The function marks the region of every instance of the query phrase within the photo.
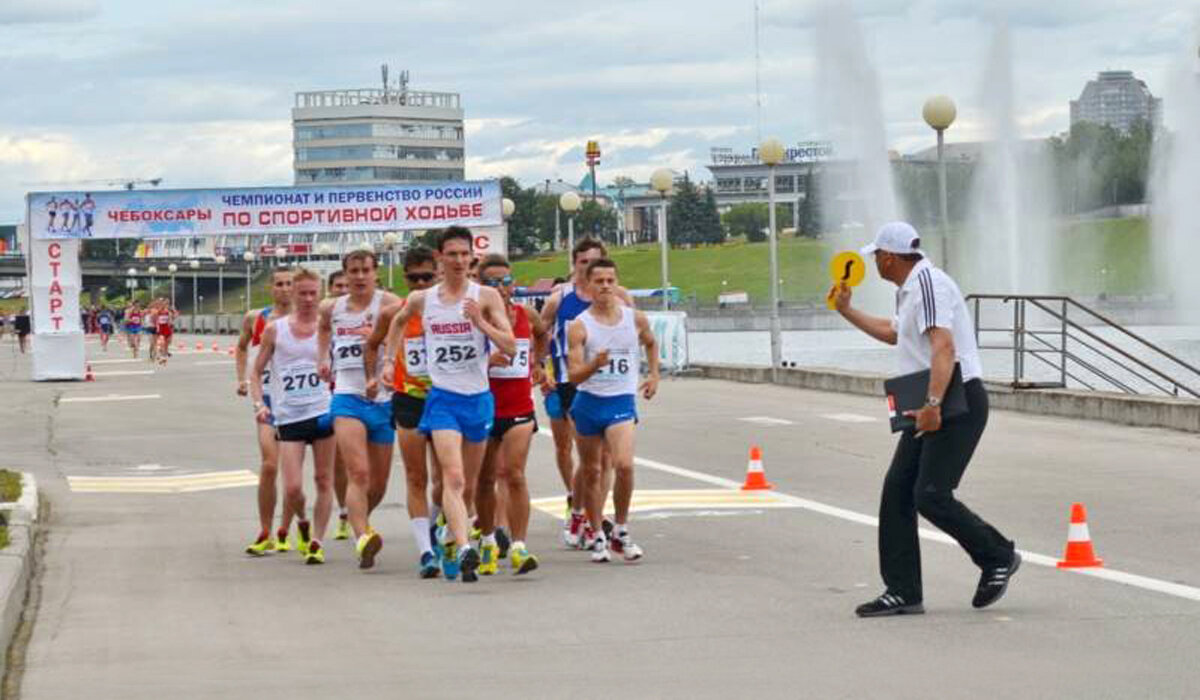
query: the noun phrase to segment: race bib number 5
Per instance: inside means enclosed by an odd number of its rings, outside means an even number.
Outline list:
[[[517,339],[516,344],[516,353],[508,366],[491,366],[489,373],[491,377],[510,379],[521,379],[529,376],[531,359],[530,340],[526,339]]]

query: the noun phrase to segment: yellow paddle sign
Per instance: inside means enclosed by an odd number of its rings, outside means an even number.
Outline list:
[[[827,307],[834,310],[837,291],[840,285],[845,285],[849,287],[856,287],[864,280],[866,272],[865,264],[861,256],[855,251],[844,251],[834,256],[830,263],[830,274],[833,284],[827,297]]]

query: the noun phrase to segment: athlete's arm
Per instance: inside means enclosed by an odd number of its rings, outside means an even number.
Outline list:
[[[334,299],[327,299],[322,302],[319,309],[317,338],[318,350],[317,358],[318,362],[318,377],[325,382],[332,382],[330,359],[330,348],[332,332],[331,317]]]
[[[425,290],[411,292],[401,307],[395,311],[387,330],[385,346],[385,353],[387,357],[396,357],[402,348],[404,331],[409,321],[413,316],[422,312],[424,306]]]
[[[608,363],[609,356],[606,350],[598,352],[596,356],[589,362],[585,360],[586,328],[582,321],[576,320],[571,322],[568,329],[568,381],[577,386],[587,380],[601,367]]]
[[[540,316],[532,313],[528,313],[533,337],[532,381],[536,385],[544,384],[548,378],[544,368],[544,360],[548,352],[549,335],[545,324]]]
[[[501,352],[510,357],[516,355],[516,342],[503,300],[496,290],[485,287],[480,289],[479,304],[468,298],[464,303],[464,313],[482,330]]]
[[[235,365],[237,381],[237,396],[244,396],[248,395],[248,386],[246,378],[246,368],[248,356],[248,349],[252,339],[254,322],[256,311],[252,311],[245,314],[235,352]]]
[[[540,315],[540,318],[546,328],[552,328],[557,315],[557,311],[561,302],[561,291],[552,291],[548,300],[544,305]]]
[[[639,310],[635,310],[635,322],[638,332],[638,338],[646,353],[648,368],[648,373],[646,378],[639,387],[640,392],[645,399],[652,399],[656,393],[660,377],[660,361],[656,339],[645,314]]]
[[[250,392],[253,399],[256,417],[261,421],[265,421],[270,416],[270,411],[265,405],[263,398],[262,374],[273,356],[276,335],[274,323],[267,326],[261,339],[260,348],[252,372],[252,381],[250,385]]]
[[[378,391],[379,379],[376,375],[375,369],[377,365],[379,347],[386,339],[391,327],[391,323],[400,307],[401,301],[397,300],[381,308],[379,321],[375,324],[370,335],[365,342],[363,358],[365,377],[367,378],[365,392],[368,398],[373,399]],[[389,370],[391,363],[385,363],[384,374],[384,381],[390,383],[391,378]]]

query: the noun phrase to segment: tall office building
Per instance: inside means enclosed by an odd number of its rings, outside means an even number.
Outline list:
[[[1106,125],[1127,133],[1136,122],[1143,121],[1157,129],[1162,124],[1162,100],[1153,96],[1144,81],[1135,78],[1132,71],[1105,71],[1099,73],[1096,79],[1087,83],[1079,99],[1070,102],[1070,119],[1072,127],[1080,121]]]
[[[296,184],[354,184],[388,182],[413,183],[464,179],[464,117],[459,94],[409,90],[405,71],[396,87],[333,90],[296,93],[292,112],[294,141],[294,172]]]

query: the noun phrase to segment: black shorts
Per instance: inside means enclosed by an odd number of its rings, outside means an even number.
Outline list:
[[[576,385],[570,383],[564,382],[556,385],[556,392],[559,398],[561,411],[566,416],[570,416],[570,412],[577,390]]]
[[[522,416],[502,418],[495,418],[493,424],[490,434],[490,439],[499,440],[510,430],[515,427],[531,423],[533,424],[533,432],[538,432],[538,426],[535,413],[532,412]]]
[[[397,393],[392,396],[392,414],[394,426],[401,429],[416,430],[424,412],[425,400],[405,394]]]
[[[332,422],[328,414],[276,427],[276,440],[283,442],[303,442],[311,445],[316,441],[328,438],[333,436]]]

